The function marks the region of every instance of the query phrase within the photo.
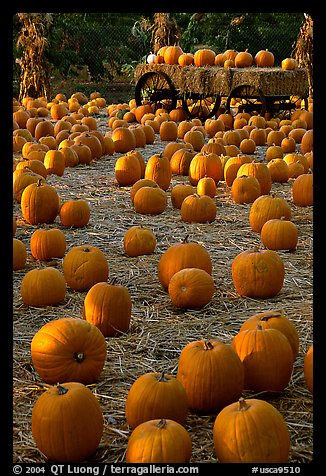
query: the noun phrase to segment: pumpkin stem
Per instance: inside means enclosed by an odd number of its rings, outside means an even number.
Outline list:
[[[189,242],[188,238],[189,240],[189,235],[185,235],[187,236],[183,239],[183,243],[188,243]]]
[[[74,357],[77,362],[77,363],[81,363],[84,359],[85,357],[83,352],[75,352],[74,355]]]
[[[257,330],[261,330],[260,331],[264,329],[262,327],[261,324],[257,324]]]
[[[68,389],[64,387],[59,384],[57,384],[58,395],[63,395],[67,393],[68,391]]]
[[[160,382],[167,382],[169,379],[165,377],[165,374],[163,370],[162,373],[160,375],[157,380]]]
[[[210,341],[204,341],[203,346],[204,346],[204,350],[212,350],[213,348],[214,347]]]
[[[250,406],[248,405],[243,397],[240,397],[239,400],[239,410],[242,411],[243,411],[247,410]]]
[[[165,418],[162,419],[158,422],[156,426],[160,429],[164,428],[166,426],[167,422]]]

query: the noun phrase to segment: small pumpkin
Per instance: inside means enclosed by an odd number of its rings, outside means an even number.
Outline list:
[[[267,195],[271,191],[272,185],[272,181],[269,169],[265,163],[253,160],[253,161],[247,163],[243,163],[239,168],[237,172],[237,176],[246,175],[251,175],[256,177],[260,184],[261,192],[262,195]]]
[[[31,270],[26,273],[21,282],[20,293],[23,301],[26,306],[41,307],[56,305],[64,301],[66,294],[66,283],[62,274],[58,269],[48,266],[50,267],[36,268]]]
[[[261,188],[260,184],[258,180],[255,176],[247,175],[239,175],[233,180],[231,188],[231,193],[234,203],[253,203],[261,194]]]
[[[282,217],[268,220],[263,225],[260,233],[261,239],[266,248],[277,251],[278,250],[287,250],[292,251],[296,249],[298,241],[298,228],[291,220],[286,220]]]
[[[234,286],[240,296],[262,299],[270,298],[275,296],[282,290],[285,274],[285,269],[283,261],[276,251],[268,250],[251,249],[241,252],[235,256],[231,266],[232,278]]]
[[[201,195],[206,195],[212,198],[216,197],[216,193],[217,189],[215,180],[211,177],[204,176],[206,177],[203,177],[198,181],[196,191],[198,195],[203,196]]]
[[[155,250],[157,242],[156,238],[152,230],[147,227],[140,225],[136,225],[129,228],[126,232],[124,236],[123,243],[124,250],[127,255],[131,257],[141,256],[143,255],[152,254]]]
[[[91,457],[97,449],[102,437],[104,425],[103,414],[99,402],[90,389],[78,382],[68,382],[48,387],[37,400],[33,407],[32,414],[32,435],[37,447],[50,461],[63,462],[79,462],[84,461]],[[67,438],[68,433],[74,437]]]
[[[133,202],[135,210],[138,213],[148,215],[156,215],[164,212],[167,206],[168,202],[167,196],[166,192],[155,183],[155,186],[143,186],[135,193]]]
[[[90,207],[87,201],[83,199],[72,199],[64,202],[61,207],[59,213],[61,222],[64,227],[71,227],[78,228],[86,226],[89,222],[90,218]]]
[[[31,342],[31,355],[34,368],[44,382],[51,384],[68,381],[79,382],[87,385],[97,381],[104,366],[107,352],[105,338],[99,329],[90,323],[80,318],[69,317],[65,317],[50,321],[43,325],[34,335]]]
[[[286,423],[280,412],[271,404],[261,399],[250,398],[245,399],[241,397],[238,402],[234,402],[222,409],[215,419],[213,430],[213,440],[217,458],[220,463],[284,463],[288,462],[290,450],[290,434]]]
[[[255,59],[255,64],[259,67],[270,67],[274,66],[274,56],[272,52],[263,49],[257,52],[254,59]]]
[[[292,198],[295,205],[300,207],[309,206],[313,206],[313,173],[304,173],[296,177],[292,185]]]
[[[217,207],[214,199],[207,195],[199,195],[197,193],[185,197],[181,205],[180,211],[182,220],[187,223],[210,223],[215,220],[217,211]]]
[[[165,191],[169,188],[172,176],[170,164],[169,159],[162,153],[158,153],[160,154],[155,154],[150,157],[147,162],[145,170],[144,178],[153,180],[155,182],[159,185],[159,187]]]
[[[179,308],[190,309],[200,309],[211,301],[215,291],[215,285],[212,276],[204,270],[196,268],[186,268],[177,272],[171,277],[168,288],[168,292],[173,305]]]
[[[26,246],[23,241],[16,238],[13,238],[13,270],[16,271],[25,268],[27,259],[27,255]]]
[[[128,331],[130,326],[132,305],[131,298],[128,289],[124,286],[112,281],[112,283],[103,282],[99,282],[93,285],[86,294],[83,305],[83,318],[87,321],[96,326],[102,333],[106,337],[114,337],[119,335]]]
[[[195,193],[195,189],[192,185],[188,184],[177,184],[172,187],[171,192],[171,201],[174,208],[180,209],[183,201],[188,195],[192,195]]]
[[[164,418],[173,420],[182,425],[185,424],[188,414],[188,402],[185,390],[179,380],[167,373],[163,372],[150,372],[143,374],[136,379],[129,390],[126,401],[125,410],[126,419],[131,428],[135,428],[140,424],[146,421],[158,418]]]
[[[192,444],[190,436],[187,430],[180,424],[170,419],[153,419],[142,423],[133,430],[128,441],[126,453],[126,463],[189,463],[192,453]]]
[[[63,258],[65,254],[66,250],[66,240],[65,235],[60,229],[56,228],[45,229],[41,228],[37,228],[33,233],[30,239],[30,247],[33,258],[42,261],[46,261],[50,260],[54,258]]]
[[[190,163],[189,170],[189,180],[192,185],[197,185],[199,180],[203,177],[207,176],[213,178],[216,184],[223,179],[223,170],[222,163],[220,158],[217,154],[210,152],[198,152],[193,158]]]
[[[64,277],[69,287],[76,291],[83,292],[88,291],[92,286],[98,282],[106,282],[109,276],[109,266],[105,254],[97,247],[89,245],[79,245],[73,247],[68,251],[63,260],[63,271]]]

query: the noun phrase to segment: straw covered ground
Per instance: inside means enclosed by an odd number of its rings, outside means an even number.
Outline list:
[[[114,165],[120,154],[104,156],[88,164],[66,169],[62,177],[50,176],[46,180],[57,189],[62,201],[75,198],[85,198],[91,206],[90,224],[80,229],[64,228],[58,219],[47,227],[58,227],[64,231],[67,242],[67,250],[76,245],[88,244],[99,247],[106,255],[110,270],[110,278],[115,277],[128,288],[132,299],[132,319],[129,331],[120,337],[107,338],[107,360],[98,382],[90,386],[102,406],[105,422],[104,433],[98,449],[91,461],[120,463],[125,461],[125,453],[130,431],[125,418],[125,400],[132,383],[143,373],[154,371],[176,374],[178,358],[183,347],[190,341],[201,339],[216,339],[229,344],[244,321],[252,315],[265,310],[282,310],[298,329],[300,346],[290,383],[282,393],[275,395],[258,394],[257,398],[264,398],[275,406],[285,418],[291,437],[290,462],[300,463],[313,461],[312,396],[306,388],[303,371],[304,356],[312,341],[313,330],[312,303],[313,296],[312,207],[298,207],[294,205],[291,194],[292,180],[285,184],[273,184],[272,191],[288,200],[292,210],[292,220],[299,228],[298,248],[292,252],[279,251],[285,266],[284,286],[276,297],[264,301],[239,297],[233,285],[231,271],[232,259],[241,251],[262,246],[260,235],[252,231],[249,224],[250,205],[240,205],[233,202],[229,188],[222,180],[217,187],[217,217],[211,224],[187,224],[181,220],[180,211],[173,208],[170,199],[166,210],[161,215],[151,216],[136,214],[130,199],[130,187],[119,187],[114,176]],[[14,412],[13,423],[14,462],[34,463],[47,461],[37,449],[31,434],[31,414],[33,406],[46,387],[33,368],[30,351],[31,340],[36,332],[48,321],[68,316],[81,317],[83,303],[86,293],[75,292],[68,287],[65,301],[60,305],[44,308],[25,307],[20,295],[20,283],[26,272],[37,265],[30,252],[30,237],[37,227],[28,224],[23,220],[19,204],[15,202],[13,208],[18,224],[16,236],[26,244],[28,255],[26,268],[14,273],[14,331],[13,354]],[[181,241],[187,234],[190,240],[202,243],[211,256],[216,289],[212,301],[201,310],[180,310],[173,307],[168,294],[163,290],[158,280],[157,268],[160,257],[169,246]],[[190,412],[185,426],[191,436],[193,447],[191,463],[216,463],[212,434],[215,415],[198,416]],[[128,228],[136,224],[142,224],[152,229],[157,239],[157,247],[152,255],[129,258],[123,252],[123,237]],[[146,161],[152,154],[163,151],[166,144],[156,135],[155,143],[139,149]],[[257,160],[264,160],[266,147],[258,147],[254,155]],[[176,183],[188,182],[186,177],[174,176],[167,194]],[[62,259],[52,260],[51,265],[62,271]],[[107,118],[103,117],[98,129],[107,131]],[[250,392],[244,392],[244,396],[257,396]]]

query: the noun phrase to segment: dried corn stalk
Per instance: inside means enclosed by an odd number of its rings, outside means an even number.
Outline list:
[[[159,49],[164,46],[169,45],[179,45],[180,33],[177,25],[174,19],[170,17],[170,13],[154,13],[154,24],[149,28],[152,29],[151,46],[154,53],[156,54]]]
[[[18,13],[18,17],[22,24],[21,31],[17,41],[17,48],[21,47],[23,51],[21,58],[16,60],[20,67],[20,88],[19,99],[20,101],[25,97],[29,96],[34,98],[41,97],[47,98],[49,93],[49,77],[50,65],[45,56],[45,51],[47,44],[47,38],[52,21],[52,15],[49,13]]]
[[[294,58],[298,61],[299,66],[307,68],[309,88],[309,93],[312,98],[313,94],[313,19],[309,14],[305,14],[305,19],[300,29],[292,54]]]

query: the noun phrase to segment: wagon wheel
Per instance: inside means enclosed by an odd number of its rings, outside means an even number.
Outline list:
[[[190,118],[193,118],[197,117],[204,121],[206,119],[215,115],[219,108],[221,101],[221,97],[218,95],[212,95],[208,97],[203,97],[199,95],[191,94],[189,95],[185,95],[182,99],[182,103],[183,109]]]
[[[266,111],[266,100],[264,94],[258,89],[253,86],[248,84],[238,86],[233,89],[227,99],[226,106],[226,110],[229,111],[232,115],[236,115],[239,112],[256,112],[262,115],[264,115]],[[231,100],[233,99],[237,102],[237,107],[231,107]]]
[[[148,72],[141,76],[135,87],[135,98],[137,106],[148,104],[152,106],[154,112],[159,108],[163,108],[169,111],[175,108],[177,103],[176,91],[172,81],[166,73],[162,72],[157,72]]]

